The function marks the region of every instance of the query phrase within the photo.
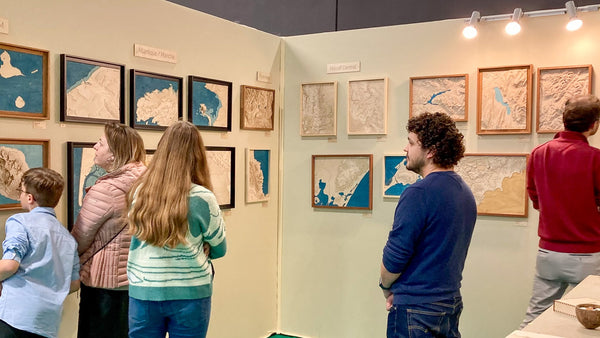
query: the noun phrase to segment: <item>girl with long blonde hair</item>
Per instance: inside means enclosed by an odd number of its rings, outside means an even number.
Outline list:
[[[225,226],[216,198],[212,192],[204,145],[198,129],[189,122],[180,121],[170,126],[163,135],[146,173],[136,183],[130,193],[131,208],[128,217],[132,238],[127,269],[130,301],[129,314],[129,337],[164,337],[168,331],[170,337],[205,337],[209,322],[213,275],[211,259],[220,258],[226,254]],[[202,249],[206,245],[210,250]]]

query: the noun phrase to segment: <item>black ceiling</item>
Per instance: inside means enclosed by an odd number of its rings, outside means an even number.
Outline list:
[[[187,7],[280,36],[287,36],[384,26],[470,17],[473,10],[479,11],[482,16],[513,13],[514,8],[520,7],[525,12],[546,9],[565,8],[565,0],[529,0],[525,1],[511,0],[462,0],[458,1],[446,0],[167,0]],[[599,3],[598,0],[575,0],[576,7]]]

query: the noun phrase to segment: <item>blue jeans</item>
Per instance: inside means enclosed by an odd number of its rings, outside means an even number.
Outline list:
[[[399,338],[450,337],[461,337],[458,328],[459,318],[463,308],[461,296],[444,301],[430,303],[411,305],[405,305],[399,304],[393,306],[388,315],[387,338]]]
[[[210,317],[211,301],[211,297],[191,300],[155,301],[146,301],[129,297],[129,338],[164,338],[168,331],[170,338],[181,338],[186,337],[205,338],[207,331]]]

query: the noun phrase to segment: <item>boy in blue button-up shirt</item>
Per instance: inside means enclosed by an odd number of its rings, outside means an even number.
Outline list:
[[[3,256],[0,262],[0,281],[2,281],[2,290],[0,298],[0,337],[57,337],[64,300],[69,293],[79,289],[79,260],[77,252],[77,243],[64,226],[57,220],[54,208],[60,199],[64,185],[64,181],[61,175],[55,171],[47,168],[34,168],[25,172],[21,178],[20,199],[21,206],[30,212],[13,215],[5,222],[6,237],[2,244]]]

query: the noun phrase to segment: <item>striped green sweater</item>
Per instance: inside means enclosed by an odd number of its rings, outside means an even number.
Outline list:
[[[132,236],[127,268],[130,297],[142,300],[156,301],[190,299],[197,299],[212,296],[212,272],[210,260],[222,257],[226,252],[225,226],[217,200],[213,193],[204,187],[193,184],[189,196],[189,207],[188,216],[189,230],[187,234],[187,243],[178,245],[174,248],[152,246]],[[210,257],[206,257],[203,251],[204,241],[211,246]]]

